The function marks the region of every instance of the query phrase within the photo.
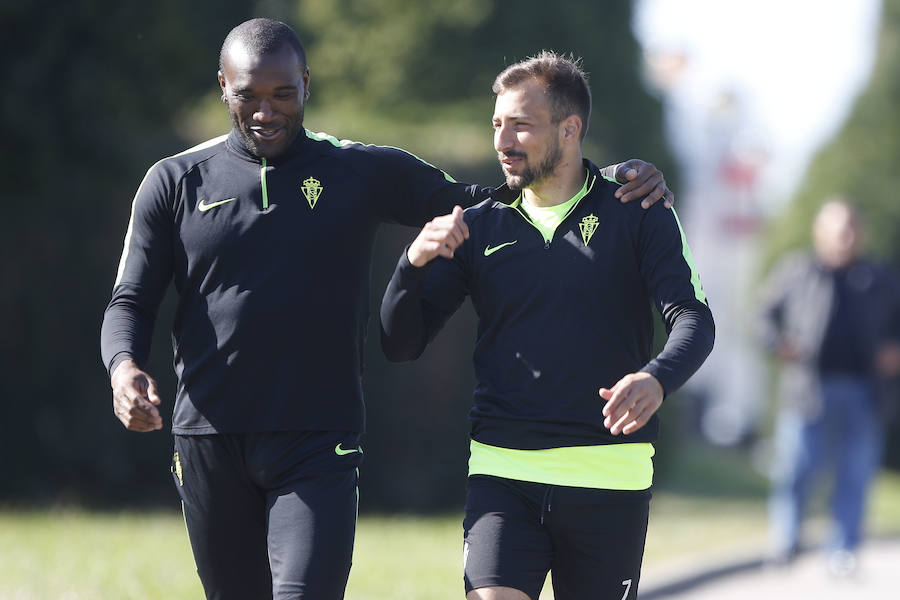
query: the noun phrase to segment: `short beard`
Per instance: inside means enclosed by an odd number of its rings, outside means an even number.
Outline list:
[[[506,174],[506,182],[509,188],[513,190],[520,190],[531,187],[538,183],[542,182],[551,176],[562,160],[562,150],[557,140],[554,143],[542,161],[535,167],[528,166],[521,175],[516,175]]]
[[[229,113],[233,127],[246,148],[257,158],[262,158],[261,150],[256,140],[250,131],[243,128],[240,123],[235,112],[229,109]],[[281,154],[293,145],[298,135],[303,129],[303,123],[305,111],[305,107],[302,106],[298,115],[288,119],[288,140],[286,144],[279,154]]]

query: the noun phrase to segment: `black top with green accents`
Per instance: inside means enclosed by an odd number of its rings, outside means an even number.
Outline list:
[[[619,184],[604,179],[596,166],[587,161],[591,191],[574,205],[548,244],[518,205],[514,194],[506,187],[497,188],[494,197],[463,213],[471,236],[455,252],[453,259],[437,258],[423,268],[412,267],[404,252],[386,291],[381,311],[383,348],[392,361],[417,358],[468,294],[480,319],[473,357],[477,382],[471,414],[473,440],[504,448],[534,449],[656,440],[658,417],[630,436],[612,436],[603,426],[601,387],[611,388],[625,374],[644,370],[656,376],[668,394],[680,387],[700,366],[713,347],[714,322],[675,212],[657,204],[645,211],[638,203],[621,204],[613,195]],[[653,329],[651,299],[661,314],[669,335],[662,352],[651,360]]]
[[[419,226],[457,204],[468,206],[487,197],[488,190],[456,183],[441,171],[401,150],[340,141],[322,134],[302,133],[288,152],[274,160],[261,160],[250,153],[233,132],[157,163],[148,172],[136,194],[117,278],[102,324],[101,355],[109,373],[126,357],[141,365],[147,358],[157,308],[171,279],[179,296],[173,331],[174,363],[178,379],[172,431],[181,434],[299,430],[363,431],[364,423],[361,382],[364,341],[368,316],[371,253],[376,229],[380,221]]]

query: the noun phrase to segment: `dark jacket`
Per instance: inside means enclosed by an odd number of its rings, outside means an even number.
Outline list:
[[[157,308],[171,280],[177,293],[177,308],[172,335],[175,369],[178,379],[172,431],[179,434],[199,434],[296,430],[363,431],[364,423],[361,380],[363,348],[368,316],[371,253],[377,227],[382,221],[418,226],[458,204],[468,206],[486,197],[488,191],[455,183],[441,171],[401,150],[348,142],[305,131],[285,154],[269,161],[251,155],[234,132],[158,162],[148,172],[136,194],[119,270],[101,330],[102,359],[110,373],[121,360],[132,357],[140,366],[147,358]]]
[[[631,436],[611,436],[603,425],[601,387],[611,388],[624,375],[643,370],[655,375],[668,394],[680,387],[705,359],[713,345],[715,326],[674,211],[656,205],[645,211],[637,202],[624,205],[613,195],[619,184],[604,179],[597,167],[586,161],[592,188],[567,214],[548,244],[506,187],[499,188],[493,198],[463,213],[471,236],[456,251],[452,261],[438,257],[423,269],[410,265],[404,251],[382,303],[382,345],[389,358],[406,361],[417,357],[468,295],[480,319],[473,357],[477,382],[471,414],[473,439],[489,445],[522,449],[653,441],[658,433],[657,417]],[[660,355],[652,357],[653,326],[652,303],[660,311],[670,336]]]
[[[758,334],[764,347],[774,352],[783,344],[792,345],[798,355],[795,359],[783,362],[778,391],[779,401],[788,406],[794,406],[811,418],[820,411],[819,376],[819,360],[835,301],[835,287],[834,272],[824,267],[810,253],[795,253],[785,257],[776,265],[762,286],[757,323]],[[866,260],[859,260],[848,268],[846,275],[852,306],[857,307],[854,323],[858,330],[859,351],[863,353],[863,362],[871,367],[865,375],[881,390],[884,386],[877,379],[874,369],[875,351],[886,342],[900,340],[900,286],[894,272]]]

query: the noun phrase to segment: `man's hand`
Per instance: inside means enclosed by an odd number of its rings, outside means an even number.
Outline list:
[[[783,361],[788,362],[795,362],[800,360],[802,356],[801,352],[798,346],[789,340],[781,339],[776,346],[775,351],[776,356]]]
[[[880,376],[890,378],[900,375],[900,344],[890,342],[882,344],[876,351],[875,356],[875,361],[876,371]]]
[[[623,184],[614,194],[624,203],[643,198],[641,205],[645,210],[662,198],[666,208],[670,208],[674,203],[674,193],[668,189],[662,173],[652,164],[639,159],[631,159],[616,166],[615,176],[617,181]]]
[[[132,360],[124,360],[117,366],[112,375],[111,382],[113,397],[113,409],[115,414],[128,430],[144,432],[162,429],[162,421],[158,408],[161,402],[155,381],[146,373],[138,368]]]
[[[615,384],[612,389],[600,388],[599,395],[608,402],[601,411],[605,417],[604,425],[613,436],[620,433],[631,434],[644,426],[661,405],[664,393],[661,384],[653,375],[645,372],[639,372],[626,375]]]
[[[469,237],[469,230],[463,218],[463,209],[459,206],[455,206],[450,214],[437,217],[425,225],[425,226],[410,246],[407,252],[407,256],[411,264],[421,268],[437,256],[452,258],[455,250]]]

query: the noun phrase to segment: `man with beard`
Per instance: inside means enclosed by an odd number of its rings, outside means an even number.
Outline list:
[[[621,204],[614,196],[618,186],[580,153],[590,114],[590,91],[578,62],[547,51],[504,70],[495,81],[494,143],[506,180],[484,203],[431,220],[404,252],[386,291],[381,311],[383,348],[391,360],[412,360],[419,355],[468,294],[480,320],[473,358],[477,383],[474,394],[464,536],[464,570],[467,599],[536,600],[550,571],[556,600],[636,599],[646,531],[659,407],[664,397],[680,387],[700,366],[713,346],[714,323],[675,211]],[[663,350],[653,359],[651,300],[663,317],[669,336]]]
[[[456,183],[441,171],[401,150],[342,141],[303,129],[303,109],[309,94],[310,77],[303,46],[288,25],[267,19],[253,19],[233,29],[222,44],[218,80],[234,126],[231,132],[153,165],[136,193],[112,297],[105,314],[101,334],[102,357],[111,377],[114,413],[129,430],[150,431],[163,428],[157,386],[144,370],[157,308],[171,280],[179,296],[173,329],[174,362],[178,378],[172,428],[175,438],[172,475],[182,500],[192,551],[208,599],[310,598],[321,600],[342,598],[350,567],[357,509],[357,471],[364,420],[361,379],[372,245],[379,222],[418,226],[458,204],[470,205],[486,197],[490,190]],[[635,160],[624,200],[649,194],[652,202],[667,192],[661,176],[652,166]]]

